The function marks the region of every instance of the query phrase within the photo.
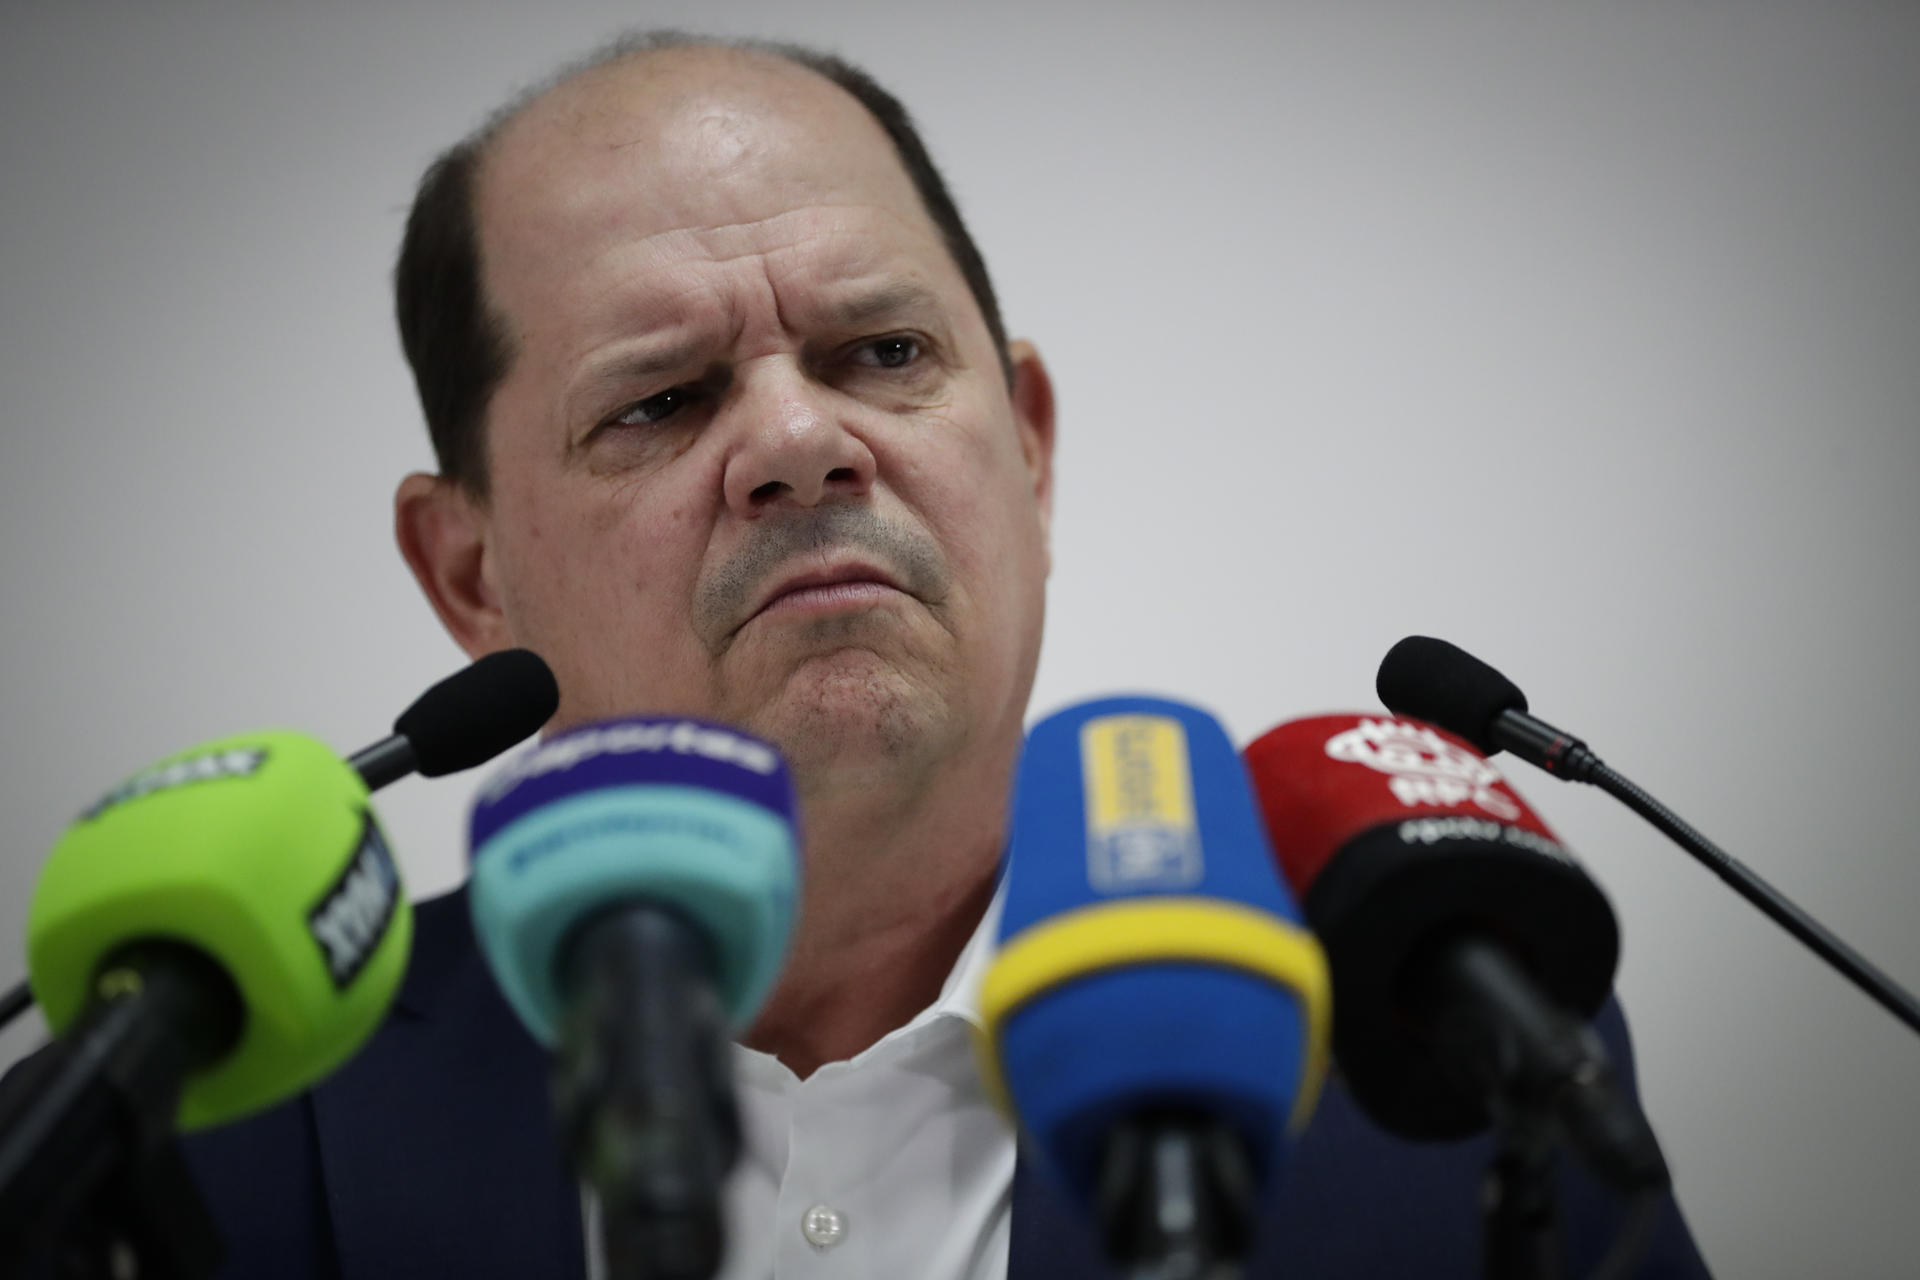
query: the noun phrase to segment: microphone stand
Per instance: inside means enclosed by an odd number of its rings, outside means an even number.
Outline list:
[[[1255,1205],[1253,1177],[1239,1138],[1223,1122],[1172,1108],[1148,1110],[1117,1126],[1105,1145],[1098,1194],[1101,1237],[1107,1259],[1126,1280],[1240,1280],[1252,1235]]]
[[[51,1258],[63,1280],[206,1280],[222,1260],[223,1245],[178,1149],[172,1128],[186,1074],[223,1054],[240,1032],[239,996],[217,966],[189,947],[153,941],[123,948],[102,967],[93,1004],[68,1034],[29,1057],[0,1106],[0,1275],[24,1274],[30,1259]]]
[[[1563,1274],[1553,1173],[1556,1142],[1554,1114],[1542,1100],[1525,1098],[1516,1088],[1496,1110],[1497,1150],[1489,1163],[1483,1188],[1483,1273],[1487,1280],[1560,1280]]]
[[[552,1069],[556,1117],[568,1159],[599,1195],[601,1244],[613,1280],[710,1280],[723,1261],[722,1186],[740,1147],[739,1121],[728,1068],[724,1017],[715,991],[717,963],[701,935],[671,909],[642,901],[623,905],[575,928],[561,963],[565,986],[575,994]]]
[[[1524,970],[1490,943],[1469,937],[1441,943],[1416,970],[1420,1006],[1428,1010],[1428,1033],[1462,1089],[1483,1099],[1496,1130],[1498,1146],[1489,1167],[1484,1206],[1484,1271],[1489,1280],[1558,1280],[1562,1274],[1552,1173],[1558,1143],[1569,1141],[1595,1175],[1613,1190],[1640,1198],[1669,1186],[1668,1170],[1650,1126],[1617,1085],[1600,1043],[1586,1026],[1544,997]],[[1624,1267],[1638,1260],[1623,1254]]]

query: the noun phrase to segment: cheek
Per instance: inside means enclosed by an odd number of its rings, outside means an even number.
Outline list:
[[[505,525],[517,532],[502,550],[501,601],[513,633],[554,660],[599,679],[599,668],[612,661],[627,665],[632,655],[652,649],[663,661],[671,658],[674,627],[686,631],[687,605],[699,554],[698,536],[683,504],[648,502],[630,494],[601,492],[572,492],[546,501],[523,502]]]
[[[1033,493],[1031,478],[1011,426],[1007,424],[986,438],[970,438],[964,457],[954,472],[960,496],[968,508],[968,528],[974,530],[985,554],[999,557],[1016,556],[1021,564],[1040,541],[1038,509]],[[1001,565],[1005,571],[1015,567],[1011,562]]]
[[[916,475],[925,484],[923,514],[946,550],[956,585],[968,608],[980,614],[990,630],[986,640],[1013,639],[1045,570],[1044,541],[1029,475],[1009,425],[1004,427],[1007,437],[954,431],[954,447],[924,460]]]

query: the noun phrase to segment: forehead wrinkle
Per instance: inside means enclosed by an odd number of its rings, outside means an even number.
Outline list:
[[[815,230],[809,226],[784,235],[775,243],[763,243],[752,248],[737,251],[717,250],[705,242],[707,238],[720,238],[732,235],[749,235],[758,229],[793,220],[819,221],[836,211],[847,210],[863,211],[890,220],[910,234],[944,251],[930,224],[923,227],[893,208],[867,201],[836,201],[816,200],[804,205],[785,209],[758,219],[691,225],[663,230],[647,237],[648,241],[681,234],[694,236],[707,251],[711,261],[724,262],[753,253],[770,253],[792,248]],[[844,226],[830,225],[828,229],[839,239],[854,239]]]
[[[749,258],[770,259],[801,248],[814,229],[804,228],[774,237],[758,237],[755,233],[783,220],[831,208],[857,208],[879,213],[888,211],[869,205],[849,204],[788,211],[753,221],[667,228],[637,240],[612,245],[576,269],[599,300],[633,297],[650,306],[696,294],[717,292],[713,282],[680,278],[691,268],[707,265],[725,266]],[[852,242],[855,251],[826,264],[842,279],[856,274],[845,269],[850,258],[860,274],[867,274],[867,260],[871,259],[869,236],[854,236],[836,227],[833,238]]]
[[[684,325],[694,318],[688,312],[723,311],[736,331],[748,318],[739,311],[742,285],[769,286],[783,324],[787,318],[779,295],[796,287],[825,297],[825,303],[810,308],[841,324],[856,324],[887,312],[942,307],[941,293],[916,257],[875,243],[877,236],[855,234],[841,225],[827,229],[837,248],[822,258],[811,253],[815,227],[795,228],[790,234],[764,235],[774,224],[810,211],[797,210],[750,222],[675,228],[653,234],[643,241],[611,247],[589,274],[596,283],[595,295],[613,311],[612,323],[620,328],[648,330]],[[700,267],[736,267],[752,260],[759,269],[718,279],[700,276]],[[836,206],[885,212],[872,206]]]

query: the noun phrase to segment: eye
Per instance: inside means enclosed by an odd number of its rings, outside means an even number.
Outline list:
[[[622,425],[641,425],[661,422],[695,401],[700,393],[700,388],[693,386],[677,386],[635,403],[620,411],[610,422]]]
[[[861,345],[858,352],[863,362],[890,369],[904,367],[912,363],[922,354],[921,345],[918,339],[904,335],[894,335],[869,341]]]

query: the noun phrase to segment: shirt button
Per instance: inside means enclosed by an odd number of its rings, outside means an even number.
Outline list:
[[[822,1249],[831,1248],[842,1240],[845,1234],[845,1221],[840,1213],[825,1205],[816,1205],[807,1210],[802,1220],[802,1233],[811,1244]]]

